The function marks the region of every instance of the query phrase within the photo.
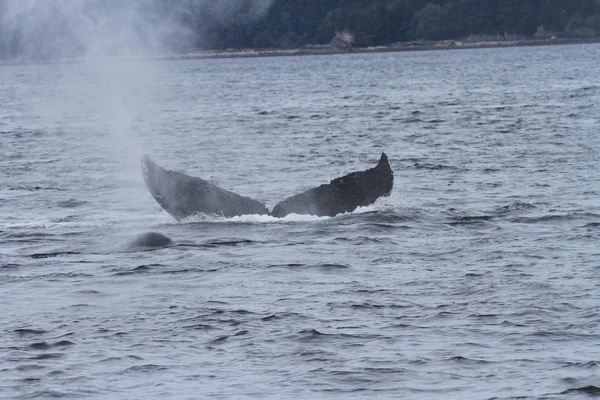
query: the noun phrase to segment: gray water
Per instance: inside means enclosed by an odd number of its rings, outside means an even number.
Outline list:
[[[408,398],[431,399],[586,398],[600,395],[600,187],[597,176],[600,157],[600,45],[268,58],[0,66],[0,397],[10,399],[50,398],[154,399],[243,398]],[[330,218],[292,215],[280,220],[260,215],[228,219],[201,215],[178,223],[151,198],[141,176],[139,160],[145,152],[166,169],[180,170],[273,206],[281,199],[350,172],[372,168],[385,150],[396,172],[393,195],[352,213]],[[152,231],[170,236],[177,245],[158,249],[136,249],[126,244],[139,234]]]

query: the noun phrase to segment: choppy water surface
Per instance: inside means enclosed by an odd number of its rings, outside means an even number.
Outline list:
[[[39,398],[417,398],[432,399],[583,398],[600,394],[600,223],[598,169],[600,158],[600,45],[355,55],[99,64],[3,66],[0,75],[0,398]],[[144,151],[166,168],[181,170],[272,205],[283,198],[346,173],[374,166],[382,150],[388,154],[396,172],[393,196],[356,212],[331,218],[290,216],[282,220],[257,215],[235,218],[199,217],[179,224],[162,210],[145,189],[138,162]],[[153,231],[168,235],[178,244],[148,252],[126,246],[139,233]]]

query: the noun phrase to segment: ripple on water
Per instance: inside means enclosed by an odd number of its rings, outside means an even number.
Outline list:
[[[2,68],[1,74],[10,91],[0,91],[2,127],[0,205],[0,360],[0,398],[192,398],[201,396],[219,398],[491,398],[582,398],[598,396],[598,234],[600,223],[594,174],[600,146],[597,131],[600,46],[591,45],[364,55],[189,61],[153,64],[153,83],[145,85],[137,62],[119,65],[117,115],[88,101],[106,98],[112,79],[91,79],[87,63]],[[374,204],[334,218],[296,215],[281,219],[264,216],[220,217],[199,215],[176,223],[147,192],[134,155],[141,146],[170,165],[259,200],[273,201],[362,168],[384,150],[396,168],[394,193]],[[151,252],[93,251],[132,234],[156,229],[178,239],[176,246]],[[62,105],[62,85],[69,96],[84,94]],[[47,105],[69,111],[37,113]]]
[[[48,331],[42,329],[26,328],[20,328],[12,331],[14,333],[20,336],[28,336],[43,335],[48,333]]]
[[[75,208],[90,204],[88,201],[73,199],[68,199],[70,200],[66,200],[58,202],[57,205],[58,207],[67,208]]]

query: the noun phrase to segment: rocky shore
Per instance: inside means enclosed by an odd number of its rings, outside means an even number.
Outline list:
[[[187,59],[220,58],[264,57],[285,56],[316,55],[337,54],[370,53],[414,51],[492,48],[524,46],[543,46],[600,43],[600,37],[572,39],[552,38],[543,39],[493,40],[463,41],[453,40],[430,42],[420,41],[390,44],[385,46],[358,48],[354,47],[344,48],[325,45],[293,49],[234,49],[213,51],[195,50],[184,52],[164,54],[157,54],[150,57],[158,59]]]
[[[538,38],[507,40],[497,40],[493,39],[481,40],[471,40],[419,41],[396,43],[384,46],[368,47],[361,48],[357,47],[338,47],[330,45],[311,46],[294,49],[243,49],[209,50],[192,49],[169,52],[153,53],[142,53],[135,55],[110,57],[111,60],[127,61],[146,60],[175,60],[198,59],[265,57],[340,54],[361,54],[391,52],[418,51],[494,48],[525,46],[544,46],[600,43],[600,37],[578,38],[559,38],[551,37],[542,39]],[[81,62],[89,59],[81,58],[74,58],[70,59],[60,59],[29,61],[22,60],[14,61],[0,61],[0,65],[23,64],[66,63]]]

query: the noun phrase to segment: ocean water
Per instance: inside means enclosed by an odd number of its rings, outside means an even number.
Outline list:
[[[4,65],[0,71],[0,398],[197,399],[387,398],[450,399],[582,399],[600,395],[600,189],[597,173],[600,161],[600,45],[560,46],[319,56],[140,62],[92,62],[46,65]],[[373,167],[384,150],[396,171],[392,195],[355,212],[330,218],[292,215],[285,218],[195,216],[179,223],[162,210],[143,185],[139,157],[148,153],[160,166],[188,173],[272,206],[279,200],[347,173]],[[160,232],[177,244],[157,249],[130,247],[130,241],[143,232]]]

